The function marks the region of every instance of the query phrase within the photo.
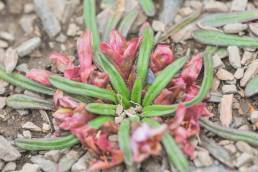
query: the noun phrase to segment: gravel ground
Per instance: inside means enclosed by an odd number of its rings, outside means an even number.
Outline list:
[[[36,0],[32,1],[28,0],[0,0],[0,62],[10,71],[17,70],[21,72],[27,72],[30,68],[52,69],[47,55],[54,51],[62,51],[71,54],[75,54],[76,40],[84,28],[82,13],[82,2],[78,0]],[[22,93],[33,96],[47,98],[41,95],[20,89],[0,80],[0,171],[5,172],[13,171],[26,172],[52,172],[56,171],[63,172],[67,171],[76,172],[88,171],[88,163],[92,156],[90,152],[86,152],[78,145],[70,149],[35,152],[23,152],[12,145],[14,139],[18,137],[35,138],[49,136],[54,130],[50,111],[40,110],[17,110],[6,106],[6,98],[15,93]],[[258,126],[258,97],[246,97],[243,90],[249,81],[258,71],[257,49],[241,48],[230,46],[213,55],[215,76],[212,90],[208,96],[209,108],[214,114],[212,120],[219,123],[223,126],[246,130],[255,131]],[[232,171],[253,172],[258,171],[258,149],[240,141],[234,142],[222,139],[204,130],[199,137],[193,138],[192,142],[196,145],[195,160],[191,160],[191,171],[200,172],[223,172]],[[236,0],[229,1],[195,0],[173,0],[155,1],[156,13],[153,17],[147,17],[139,7],[136,0],[125,0],[125,11],[133,9],[139,14],[130,30],[129,35],[135,35],[144,21],[149,21],[158,38],[169,26],[179,22],[196,11],[201,10],[204,14],[208,13],[251,10],[258,8],[258,1]],[[184,54],[188,46],[195,51],[203,50],[204,46],[191,40],[191,32],[196,29],[196,22],[188,26],[173,36],[164,41],[171,44],[177,55]],[[221,28],[227,33],[235,33],[242,35],[258,36],[258,29],[256,22],[251,23],[228,24]],[[171,171],[163,152],[159,157],[151,158],[144,162],[140,170],[148,172]],[[111,1],[98,1],[98,22],[101,34],[105,35],[105,22],[108,16]],[[125,171],[124,164],[107,171]]]

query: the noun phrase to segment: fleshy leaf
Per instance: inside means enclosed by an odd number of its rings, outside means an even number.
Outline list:
[[[93,128],[95,129],[99,129],[101,126],[107,122],[112,120],[114,118],[106,116],[100,116],[102,117],[98,117],[88,122],[88,125]]]
[[[152,0],[139,0],[140,4],[142,8],[148,17],[149,16],[154,16],[155,14],[155,8],[154,4]]]
[[[257,75],[250,81],[249,81],[245,89],[245,95],[248,97],[252,96],[258,93],[258,75]]]
[[[198,30],[193,32],[193,37],[199,42],[205,44],[217,46],[229,46],[248,47],[252,47],[257,48],[258,46],[258,40],[257,38],[245,37],[241,37],[236,35],[230,34],[226,34],[222,32],[218,31],[210,30]]]
[[[116,112],[116,105],[109,104],[99,103],[89,103],[88,105],[87,103],[86,110],[89,112],[96,114],[102,115],[115,116]]]
[[[133,10],[129,12],[128,12],[122,20],[120,24],[118,29],[124,37],[126,37],[130,29],[138,14],[138,11],[137,10]]]

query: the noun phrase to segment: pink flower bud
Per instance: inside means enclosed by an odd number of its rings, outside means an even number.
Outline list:
[[[46,70],[38,69],[31,69],[26,75],[26,77],[40,83],[44,85],[49,85],[47,86],[51,85],[51,84],[48,79],[49,79],[49,77],[52,73]]]
[[[67,55],[62,53],[55,52],[53,53],[49,56],[49,58],[52,62],[52,63],[56,65],[57,69],[61,72],[63,72],[68,68],[74,67],[73,66],[72,59],[68,56]]]

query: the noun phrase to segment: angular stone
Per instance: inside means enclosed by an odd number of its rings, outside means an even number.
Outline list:
[[[29,34],[33,32],[34,28],[33,29],[34,22],[37,17],[37,16],[33,14],[28,14],[30,15],[24,15],[20,18],[19,23],[24,33],[25,32],[27,34]]]
[[[233,0],[231,6],[231,11],[244,11],[246,8],[248,0]]]
[[[2,170],[2,172],[8,172],[12,171],[16,169],[16,163],[14,162],[8,162]]]
[[[250,162],[253,158],[253,156],[247,153],[244,153],[240,155],[237,159],[235,163],[236,166],[239,167],[240,167],[246,163]]]
[[[7,41],[12,42],[16,39],[15,38],[13,34],[8,32],[1,31],[0,34],[0,38],[1,38]]]
[[[165,25],[161,22],[157,20],[153,20],[152,25],[153,30],[156,31],[164,32],[165,30]]]
[[[258,23],[251,23],[250,25],[249,23],[249,28],[253,34],[256,34],[254,35],[258,36]]]
[[[24,5],[24,13],[30,13],[34,11],[34,4],[32,3],[28,3]]]
[[[22,168],[21,170],[17,171],[18,172],[40,172],[40,167],[38,165],[29,163],[25,163]]]
[[[233,24],[228,24],[223,27],[224,32],[227,33],[238,33],[243,31],[247,29],[248,27],[248,25],[247,24],[235,23]]]
[[[2,109],[6,104],[6,99],[8,98],[4,97],[0,97],[0,109]]]
[[[30,122],[26,122],[26,123],[22,125],[22,128],[27,129],[33,131],[41,131],[41,128],[36,125],[33,123],[29,121]]]
[[[230,95],[223,95],[222,100],[221,98],[220,109],[220,120],[223,126],[227,127],[231,124],[232,120],[232,110],[233,98],[233,94],[228,94]]]
[[[220,68],[217,72],[216,75],[218,79],[223,80],[233,80],[234,78],[233,74],[228,71],[224,69]]]
[[[20,152],[9,143],[4,137],[0,135],[0,159],[4,160],[5,161],[14,161],[21,157],[21,156]]]
[[[237,79],[241,79],[243,77],[244,73],[244,69],[242,68],[238,68],[234,74],[234,77]]]
[[[223,85],[222,88],[222,92],[225,94],[230,94],[237,93],[237,89],[235,85]]]
[[[8,43],[6,41],[2,40],[0,40],[0,48],[7,48],[8,47]]]
[[[23,57],[30,54],[31,52],[32,54],[32,51],[39,47],[40,43],[41,43],[41,39],[39,37],[36,37],[32,38],[24,42],[17,47],[16,50],[19,57]]]
[[[243,77],[240,81],[240,86],[242,87],[246,86],[246,85],[251,78],[257,73],[258,69],[258,60],[253,61],[251,64],[250,64],[245,72]]]
[[[72,150],[68,152],[65,156],[61,158],[59,162],[60,170],[61,171],[68,171],[72,168],[73,164],[77,161],[82,153],[83,152],[79,152]]]
[[[20,14],[22,12],[23,8],[23,3],[17,3],[17,1],[15,0],[7,0],[7,5],[10,12],[10,13],[15,14]]]
[[[229,57],[229,61],[232,67],[236,68],[236,69],[241,67],[241,63],[240,50],[237,46],[230,46],[228,47]]]
[[[82,156],[72,167],[71,172],[88,172],[89,170],[89,162],[92,158],[93,159],[92,155],[88,152]]]
[[[18,56],[16,50],[12,49],[14,48],[9,48],[6,50],[6,54],[5,52],[7,58],[4,59],[4,66],[6,71],[10,73],[11,72],[14,70],[18,62]]]
[[[31,161],[35,164],[36,164],[45,172],[52,172],[56,171],[56,165],[57,167],[56,163],[53,162],[49,160],[47,160],[43,158],[41,157],[43,156],[38,155],[36,156],[31,157]]]
[[[47,5],[45,0],[34,0],[33,3],[34,1],[35,10],[37,14],[40,18],[44,29],[47,33],[50,38],[52,38],[56,36],[61,30],[61,28],[60,24],[55,15],[54,16]]]
[[[243,56],[241,62],[242,65],[246,65],[248,63],[253,60],[254,56],[254,54],[252,52],[248,51],[244,51]]]
[[[254,153],[254,149],[248,144],[247,143],[242,141],[238,141],[236,144],[236,146],[238,149],[240,151],[244,153],[245,152],[249,154],[253,154]]]
[[[5,5],[1,0],[0,2],[0,12],[4,10],[5,9]]]
[[[216,1],[211,1],[204,3],[204,9],[208,12],[226,12],[228,11],[228,7],[227,6],[224,2]]]
[[[68,36],[76,36],[80,28],[74,23],[70,23],[68,27],[68,29],[66,33]]]

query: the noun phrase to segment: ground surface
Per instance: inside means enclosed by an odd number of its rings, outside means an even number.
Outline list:
[[[25,72],[32,68],[50,69],[51,65],[47,57],[52,51],[62,51],[75,55],[75,50],[76,40],[84,28],[82,14],[82,2],[75,0],[71,1],[67,0],[46,0],[46,6],[52,10],[52,15],[57,18],[62,29],[51,39],[43,27],[39,15],[35,13],[34,3],[29,0],[0,0],[0,59],[2,64],[6,59],[13,63],[14,59],[5,56],[5,51],[9,48],[16,49],[32,38],[39,37],[41,41],[31,42],[27,49],[21,50],[26,53],[24,56],[19,54],[18,62],[16,66],[17,71]],[[236,70],[229,61],[227,49],[225,57],[220,57],[219,66],[214,67],[215,72],[222,69],[226,69],[229,73],[222,71],[215,79],[212,92],[210,95],[209,109],[214,113],[213,121],[223,122],[231,114],[225,114],[221,108],[224,104],[231,106],[233,117],[230,121],[230,127],[246,130],[256,130],[255,125],[258,118],[258,111],[250,112],[250,106],[254,109],[258,109],[258,98],[248,98],[244,96],[243,90],[245,86],[240,87],[240,81],[243,76],[243,72],[236,76]],[[194,161],[191,161],[191,171],[201,172],[206,171],[212,172],[241,171],[253,172],[258,171],[258,149],[251,146],[243,142],[233,142],[228,140],[224,140],[206,131],[202,131],[200,137],[201,143],[198,137],[192,139],[196,146],[196,157]],[[9,85],[3,81],[0,81],[0,136],[4,136],[0,141],[0,151],[4,139],[11,143],[16,137],[40,137],[50,135],[54,130],[51,118],[51,112],[42,110],[16,110],[6,106],[5,101],[8,96],[15,93],[21,93],[38,96],[42,96]],[[231,1],[187,0],[180,5],[180,0],[175,0],[173,4],[162,9],[161,1],[155,1],[156,7],[156,15],[153,17],[146,17],[135,1],[126,0],[126,10],[137,8],[139,15],[131,28],[130,33],[135,35],[140,26],[146,21],[149,21],[155,31],[157,36],[165,31],[165,27],[169,28],[169,24],[178,22],[183,18],[190,15],[194,12],[203,8],[203,12],[207,13],[214,12],[227,12],[233,9],[233,3],[239,3],[237,6],[242,10],[252,10],[258,8],[258,3],[251,1],[245,4],[245,0],[235,0]],[[21,157],[16,157],[14,161],[9,162],[2,160],[4,155],[0,155],[0,168],[3,172],[19,170],[29,172],[45,171],[50,172],[56,171],[57,166],[62,167],[60,171],[67,171],[78,172],[82,169],[88,169],[87,159],[91,159],[90,153],[86,152],[79,146],[68,150],[55,151],[45,152],[26,152],[21,151]],[[166,40],[173,48],[176,55],[184,54],[188,46],[195,51],[202,51],[204,46],[187,39],[191,38],[191,32],[197,26],[191,26],[176,37]],[[151,158],[142,164],[142,171],[150,172],[169,171],[169,167],[166,159],[164,153],[159,157]],[[249,59],[245,62],[241,62],[241,69],[244,73],[248,69],[251,59],[257,59],[257,49],[240,49],[239,57],[242,59],[249,55]],[[102,2],[98,0],[98,14],[99,14],[109,7],[111,1],[106,0]],[[101,32],[106,27],[102,24],[107,20],[108,15],[98,15],[98,19],[102,25]],[[109,171],[124,171],[124,166],[121,165]],[[249,29],[241,30],[239,34],[249,34]],[[230,88],[225,88],[225,85],[230,85]],[[234,79],[227,79],[234,75]],[[225,119],[219,117],[223,114]],[[256,119],[249,120],[256,116]],[[27,123],[27,127],[23,125]]]

